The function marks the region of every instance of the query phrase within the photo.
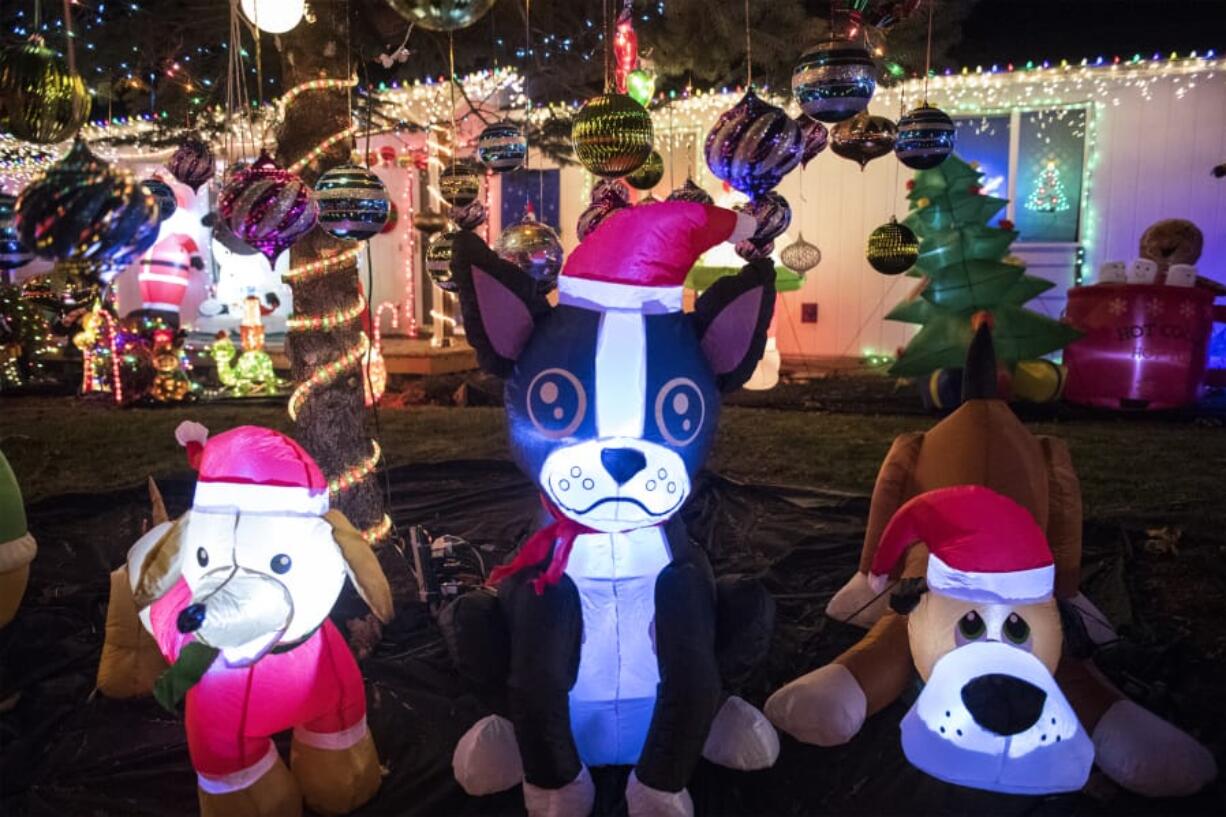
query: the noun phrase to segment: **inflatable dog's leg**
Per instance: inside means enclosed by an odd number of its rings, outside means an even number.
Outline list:
[[[630,817],[692,814],[692,804],[685,788],[700,757],[723,694],[716,657],[715,613],[715,589],[711,569],[697,552],[681,561],[674,561],[661,572],[655,585],[655,640],[660,678],[652,719],[640,758],[626,790]]]
[[[594,802],[595,786],[580,760],[571,730],[568,694],[577,677],[582,631],[582,613],[576,587],[567,576],[538,595],[531,583],[532,574],[521,573],[506,581],[499,589],[499,599],[510,630],[511,652],[507,694],[508,707],[524,772],[524,799],[530,817],[560,817],[589,814]]]
[[[236,735],[238,721],[222,712],[199,713],[189,699],[187,715],[189,751],[198,776],[198,795],[201,817],[299,817],[302,813],[302,796],[295,778],[281,759],[272,741],[268,737],[255,738]]]
[[[901,435],[895,439],[878,473],[871,500],[868,521],[858,569],[851,579],[833,596],[826,609],[827,616],[838,621],[868,628],[888,610],[888,596],[877,594],[868,585],[867,576],[877,549],[880,537],[887,523],[897,510],[912,495],[912,475],[925,437],[920,431]]]

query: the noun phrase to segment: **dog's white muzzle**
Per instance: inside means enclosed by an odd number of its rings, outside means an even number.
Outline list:
[[[243,666],[253,663],[275,646],[287,629],[293,614],[292,600],[286,586],[271,576],[239,567],[228,567],[207,572],[193,588],[193,605],[203,605],[203,620],[195,632],[196,638],[204,644],[220,649],[225,660],[230,666]]]

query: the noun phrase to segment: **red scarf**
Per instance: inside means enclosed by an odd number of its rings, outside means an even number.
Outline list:
[[[492,587],[511,575],[538,564],[548,558],[552,547],[552,556],[547,568],[531,582],[537,595],[542,595],[546,587],[557,584],[563,576],[576,536],[599,532],[564,516],[552,501],[542,494],[541,501],[554,520],[531,536],[521,547],[512,562],[496,567],[491,573],[487,584]]]

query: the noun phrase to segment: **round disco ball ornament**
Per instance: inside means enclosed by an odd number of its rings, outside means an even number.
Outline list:
[[[317,180],[314,189],[314,197],[319,209],[319,225],[327,234],[342,240],[367,240],[381,232],[390,215],[390,200],[386,187],[380,178],[369,169],[353,165],[344,165],[327,170]]]
[[[34,255],[22,242],[14,224],[16,197],[8,194],[0,193],[0,270],[9,270],[21,267],[33,260]]]
[[[149,178],[141,182],[141,186],[151,194],[158,203],[159,221],[164,221],[170,218],[177,209],[177,200],[173,189],[165,182],[157,178]]]
[[[494,245],[493,249],[499,256],[517,266],[537,281],[539,292],[547,292],[554,287],[563,262],[563,249],[558,235],[551,227],[536,220],[531,214],[527,214],[520,222],[502,231]]]
[[[243,16],[260,30],[272,34],[280,34],[288,32],[297,26],[304,16],[306,4],[305,0],[240,0],[240,6]]]
[[[840,157],[857,162],[863,171],[868,163],[889,153],[894,147],[897,135],[897,128],[894,122],[884,117],[861,113],[833,127],[831,135],[831,150]]]
[[[404,18],[427,30],[439,32],[448,32],[468,27],[483,17],[497,0],[387,0],[388,4]]]
[[[708,205],[713,205],[714,201],[712,196],[696,184],[691,178],[687,178],[684,184],[671,192],[666,199],[669,201],[685,201]]]
[[[625,177],[625,181],[633,188],[644,191],[653,189],[663,177],[665,168],[663,160],[658,151],[653,150],[645,162],[637,169]]]
[[[465,207],[452,209],[451,219],[463,230],[473,231],[486,222],[487,216],[487,211],[483,203],[479,201],[474,201]]]
[[[446,230],[449,225],[449,219],[441,213],[429,210],[423,210],[413,214],[412,221],[413,227],[425,235],[432,235]]]
[[[846,40],[827,40],[813,47],[802,56],[793,71],[791,83],[793,94],[804,113],[817,120],[829,123],[841,122],[865,110],[875,91],[877,80],[876,66],[867,49]]]
[[[909,112],[899,120],[897,137],[894,147],[895,155],[904,165],[917,170],[931,169],[941,164],[953,151],[956,138],[956,128],[951,118],[941,110],[925,103]]]
[[[196,191],[213,177],[215,170],[214,156],[210,146],[197,135],[188,135],[180,144],[165,165],[175,179]]]
[[[51,260],[75,260],[114,264],[123,263],[129,250],[144,251],[156,239],[158,224],[157,204],[153,196],[138,184],[130,172],[107,164],[92,153],[82,140],[77,139],[63,159],[53,165],[40,177],[26,187],[17,200],[15,225],[22,243],[40,257]]]
[[[279,167],[265,152],[251,166],[237,174],[222,191],[219,203],[219,214],[236,237],[257,249],[274,265],[279,255],[314,227],[318,218],[318,208],[309,188],[298,176]]]
[[[801,161],[803,150],[802,135],[796,124],[782,109],[763,101],[750,89],[737,104],[721,115],[707,136],[705,147],[706,161],[713,174],[736,189],[753,197],[771,190]]]
[[[528,152],[527,139],[519,126],[509,121],[504,121],[489,125],[481,132],[477,144],[477,155],[482,164],[488,169],[497,173],[504,173],[516,170],[525,162]]]
[[[911,269],[917,261],[919,252],[919,240],[912,230],[892,217],[889,222],[878,227],[871,233],[867,243],[866,256],[869,263],[877,271],[886,275],[898,275]]]
[[[455,230],[447,230],[435,234],[429,240],[426,247],[426,271],[435,284],[441,289],[448,292],[457,292],[458,288],[453,278],[451,263],[453,256],[453,241],[460,233]]]
[[[633,172],[647,160],[652,152],[653,134],[651,117],[644,107],[627,95],[617,94],[602,94],[589,100],[573,119],[571,138],[577,157],[586,169],[596,175],[604,177],[619,177]]]
[[[797,239],[782,250],[780,254],[780,260],[784,266],[803,277],[809,271],[817,266],[820,262],[822,257],[820,249],[815,245],[805,240],[801,232]]]
[[[54,144],[75,135],[87,118],[91,107],[91,98],[80,76],[70,71],[62,58],[54,51],[46,47],[38,36],[23,44],[11,46],[0,51],[0,127],[20,139],[40,144]]]
[[[734,208],[753,217],[757,223],[753,236],[737,244],[737,252],[748,261],[765,256],[759,252],[752,252],[748,255],[742,253],[742,244],[770,254],[767,247],[773,248],[773,240],[784,232],[790,225],[792,216],[790,206],[784,197],[775,192],[771,191],[762,194],[749,202]]]
[[[457,161],[442,170],[439,175],[439,188],[440,194],[444,201],[454,207],[464,207],[477,199],[481,190],[481,172],[475,164],[465,161]]]
[[[803,140],[802,166],[807,168],[808,163],[828,147],[829,133],[825,125],[807,116],[798,116],[796,122],[801,131]]]

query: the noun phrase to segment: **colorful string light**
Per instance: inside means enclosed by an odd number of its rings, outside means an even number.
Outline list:
[[[302,406],[312,392],[334,382],[348,370],[358,367],[369,345],[369,340],[364,333],[359,333],[359,342],[344,352],[338,359],[318,367],[309,377],[298,385],[291,395],[288,404],[288,412],[291,419],[296,421]]]
[[[314,279],[346,267],[361,255],[365,245],[359,245],[315,261],[293,267],[282,275],[282,281],[286,283],[294,283]]]
[[[295,314],[288,318],[286,324],[287,330],[292,332],[301,331],[329,332],[338,329],[355,320],[366,310],[367,303],[364,295],[359,292],[357,299],[352,305],[324,313],[308,315]]]

